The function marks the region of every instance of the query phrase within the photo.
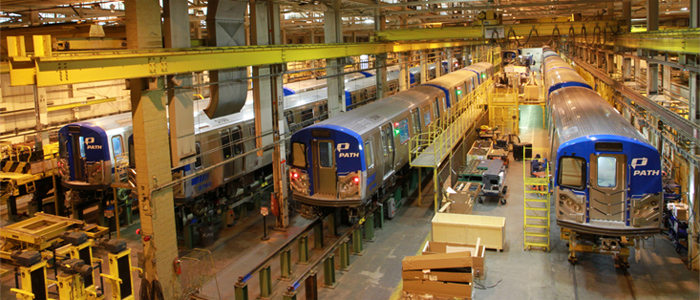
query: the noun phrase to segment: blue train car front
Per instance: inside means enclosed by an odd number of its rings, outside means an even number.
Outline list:
[[[663,203],[661,165],[659,153],[655,148],[641,141],[624,137],[608,135],[583,136],[569,141],[560,146],[557,152],[557,158],[554,196],[556,200],[557,222],[560,226],[570,228],[582,233],[617,236],[658,234]]]
[[[66,125],[59,130],[59,171],[62,177],[62,186],[72,189],[80,190],[97,189],[103,189],[109,186],[112,178],[111,173],[112,169],[107,135],[101,127],[87,122],[79,122]]]
[[[299,202],[315,206],[328,207],[355,207],[361,205],[365,194],[364,189],[366,184],[362,178],[366,178],[365,156],[362,146],[362,139],[360,135],[346,128],[337,125],[319,124],[298,131],[291,137],[292,149],[290,175],[290,184],[292,188],[294,199]]]

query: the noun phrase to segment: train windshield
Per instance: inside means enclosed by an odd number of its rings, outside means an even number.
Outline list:
[[[333,167],[333,154],[332,143],[330,142],[320,142],[319,145],[319,162],[321,167],[327,167],[325,168]]]
[[[306,169],[307,168],[306,155],[306,148],[305,144],[296,142],[292,144],[292,165],[295,167]]]
[[[584,159],[575,157],[562,157],[559,164],[559,172],[558,176],[559,186],[577,189],[583,189],[585,185],[585,169],[586,163]]]
[[[599,156],[597,159],[597,186],[602,187],[612,188],[616,186],[617,178],[617,160],[615,157]]]

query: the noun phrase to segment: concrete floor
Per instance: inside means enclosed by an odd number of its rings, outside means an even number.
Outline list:
[[[523,204],[522,163],[511,161],[506,183],[509,187],[506,206],[490,202],[475,205],[474,214],[506,217],[506,246],[503,252],[486,251],[486,277],[481,283],[489,288],[475,291],[478,299],[699,299],[698,272],[688,270],[668,239],[661,235],[649,240],[640,251],[641,260],[634,261],[635,249],[630,256],[630,268],[626,271],[614,269],[612,257],[592,254],[580,254],[577,266],[568,264],[566,242],[559,239],[559,229],[553,219],[551,231],[551,249],[549,253],[537,250],[523,251]],[[351,269],[346,272],[336,271],[337,285],[334,289],[319,288],[319,299],[398,299],[401,291],[401,260],[406,256],[416,255],[430,235],[430,221],[433,215],[432,200],[432,182],[424,182],[423,205],[418,207],[416,199],[411,198],[392,220],[386,220],[384,228],[376,230],[376,241],[364,244],[365,254],[361,256],[351,256]],[[300,217],[294,218],[291,226],[285,231],[271,231],[269,241],[262,242],[262,219],[258,215],[238,223],[235,227],[225,230],[215,244],[208,248],[213,255],[186,255],[208,263],[192,263],[185,266],[184,285],[216,273],[216,280],[209,279],[202,289],[203,294],[213,299],[234,299],[234,286],[239,276],[243,276],[293,235],[305,228],[310,221]],[[547,134],[541,127],[541,110],[534,106],[522,106],[521,111],[521,140],[533,143],[534,147],[545,147],[548,141]],[[292,282],[279,280],[279,258],[271,262],[275,294],[272,299],[281,299],[282,290]],[[136,253],[141,247],[133,232],[134,227],[123,230],[133,250],[133,263],[136,264]],[[14,299],[8,288],[14,286],[11,276],[4,276],[2,282],[1,299]],[[250,281],[248,288],[251,299],[259,294],[259,280],[256,274]],[[305,266],[294,264],[293,269],[296,277]],[[295,243],[291,249],[294,262],[298,254]],[[318,278],[319,286],[323,283],[322,267]],[[312,262],[319,253],[312,250]],[[309,243],[311,249],[314,242],[311,233]],[[305,298],[302,290],[297,299]],[[325,237],[329,244],[333,238]],[[140,286],[136,277],[135,287]]]
[[[634,260],[636,250],[631,251],[630,268],[626,271],[616,269],[610,256],[587,254],[580,255],[578,264],[573,266],[567,261],[568,253],[565,241],[559,239],[559,229],[553,218],[550,238],[552,250],[548,253],[539,250],[523,251],[523,197],[522,162],[511,161],[507,178],[509,189],[506,206],[488,202],[474,206],[474,214],[506,217],[506,245],[503,252],[486,251],[486,278],[482,282],[485,287],[496,286],[485,290],[477,289],[475,297],[479,299],[694,299],[700,298],[698,272],[688,270],[668,239],[661,236],[648,240],[640,252],[641,258],[638,262]],[[377,242],[367,245],[367,255],[353,259],[353,269],[342,277],[338,286],[332,290],[327,289],[320,291],[320,299],[399,299],[401,280],[401,258],[408,255],[416,255],[422,244],[429,236],[432,207],[409,206],[400,212],[398,217],[388,223],[385,229],[377,231]],[[547,133],[541,126],[541,108],[534,106],[521,106],[521,140],[533,143],[534,147],[546,147],[548,142]],[[426,184],[429,189],[433,184]]]

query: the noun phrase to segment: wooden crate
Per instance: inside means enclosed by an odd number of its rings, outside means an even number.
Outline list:
[[[449,243],[430,241],[426,243],[422,251],[422,255],[427,255],[443,253],[464,252],[470,252],[472,256],[472,264],[471,268],[473,269],[472,274],[473,272],[478,279],[483,273],[484,269],[485,247],[479,239],[475,245],[469,245]]]
[[[481,238],[481,243],[488,249],[503,250],[505,239],[505,218],[500,217],[447,213],[436,213],[432,220],[432,241],[468,245],[476,245],[477,239]]]

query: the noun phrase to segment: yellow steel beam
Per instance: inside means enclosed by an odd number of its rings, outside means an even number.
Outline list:
[[[380,41],[396,41],[419,40],[432,40],[465,38],[482,38],[484,35],[482,27],[441,27],[439,28],[421,28],[405,29],[385,30],[379,31],[375,34]]]
[[[695,28],[691,29],[686,29],[668,30],[652,32],[641,32],[622,35],[615,38],[615,45],[630,48],[637,48],[660,51],[679,53],[700,54],[700,28]]]
[[[449,27],[418,29],[408,29],[388,30],[378,31],[376,35],[380,41],[399,41],[420,40],[484,38],[486,32],[490,32],[496,30],[504,35],[497,38],[505,38],[509,36],[539,36],[568,35],[570,30],[573,29],[575,36],[581,35],[585,32],[587,36],[591,36],[595,33],[606,31],[605,32],[609,33],[616,31],[624,25],[624,22],[613,20],[598,20],[596,21],[566,22],[532,23],[526,24],[512,24],[491,26]],[[491,34],[486,37],[491,39]]]
[[[483,43],[475,41],[444,41],[446,42],[392,43],[331,44],[284,45],[264,46],[215,47],[180,49],[166,49],[95,51],[72,53],[53,53],[49,56],[38,57],[29,55],[25,56],[19,55],[10,57],[10,77],[12,85],[29,85],[46,86],[121,79],[157,76],[192,72],[284,63],[296,61],[354,56],[402,51],[464,46]]]
[[[116,98],[111,98],[99,99],[83,101],[79,102],[60,105],[56,105],[48,107],[47,110],[49,112],[65,109],[86,106],[103,103],[116,101]]]

